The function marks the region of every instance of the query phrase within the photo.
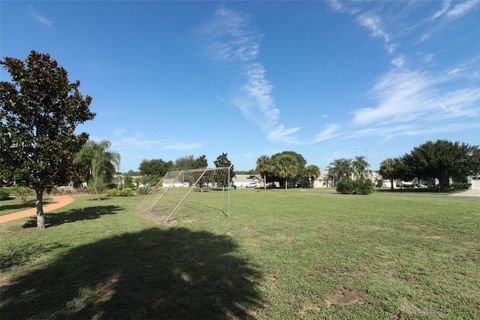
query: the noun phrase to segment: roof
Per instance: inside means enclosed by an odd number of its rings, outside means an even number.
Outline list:
[[[258,175],[244,174],[236,174],[234,178],[233,177],[233,181],[238,182],[248,182],[261,181],[261,179]]]

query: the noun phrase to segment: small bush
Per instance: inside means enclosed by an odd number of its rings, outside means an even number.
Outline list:
[[[337,184],[336,191],[343,194],[352,194],[354,191],[354,181],[350,178],[342,178]]]
[[[132,196],[134,195],[134,191],[132,189],[128,188],[126,188],[122,190],[120,190],[116,188],[111,188],[113,189],[109,189],[105,190],[105,194],[108,196],[115,197],[121,196],[120,197]]]
[[[359,179],[354,181],[350,178],[342,178],[337,184],[336,191],[343,194],[353,194],[366,195],[371,194],[374,190],[374,184],[368,179]]]
[[[28,188],[24,187],[20,187],[18,186],[12,189],[12,190],[15,195],[20,199],[20,201],[22,204],[26,202],[27,201],[27,197],[32,193],[32,190]]]
[[[152,189],[153,188],[145,187],[147,188],[143,188],[139,187],[141,188],[137,188],[136,193],[139,195],[146,195],[150,193]]]
[[[451,184],[451,188],[454,190],[464,190],[469,189],[471,185],[468,183],[456,182]]]
[[[355,194],[363,195],[367,195],[373,193],[374,191],[374,184],[368,179],[359,179],[354,181],[354,190]]]
[[[3,188],[0,188],[0,200],[6,200],[10,197],[8,196],[10,195],[8,190]]]

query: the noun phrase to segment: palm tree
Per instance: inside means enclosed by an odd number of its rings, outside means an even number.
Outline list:
[[[319,177],[321,173],[320,169],[318,166],[314,165],[310,165],[305,168],[306,175],[309,179],[310,182],[313,178],[313,180]],[[312,187],[311,182],[310,183],[310,187]]]
[[[262,155],[257,159],[256,164],[256,171],[258,171],[261,175],[263,179],[264,190],[266,190],[266,178],[267,174],[271,173],[272,169],[272,163],[271,158],[265,155]]]
[[[85,180],[89,182],[93,188],[95,193],[98,194],[104,187],[106,181],[111,181],[120,164],[120,156],[117,152],[109,151],[111,144],[108,140],[103,140],[99,142],[88,141],[75,157],[75,162],[80,168],[81,174]]]
[[[299,163],[297,158],[288,154],[284,154],[279,156],[275,159],[274,168],[274,172],[280,177],[285,178],[285,190],[289,189],[288,188],[288,179],[298,176]]]
[[[356,178],[360,179],[367,178],[368,174],[368,169],[369,165],[364,156],[357,156],[354,158],[356,159],[351,162]]]
[[[351,177],[353,173],[352,160],[343,158],[339,159],[335,159],[332,163],[331,162],[328,169],[329,175],[333,177],[334,182],[334,186],[340,179],[345,178],[351,178]]]
[[[391,190],[394,190],[394,186],[393,182],[396,177],[396,173],[398,165],[398,159],[394,159],[390,158],[381,162],[379,172],[382,177],[382,178],[389,179],[390,181],[391,186]]]

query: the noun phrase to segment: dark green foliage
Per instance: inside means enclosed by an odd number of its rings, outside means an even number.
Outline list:
[[[74,169],[73,162],[75,155],[88,139],[88,134],[84,133],[76,134],[75,130],[78,125],[94,118],[95,114],[90,111],[91,97],[82,95],[78,89],[80,85],[79,81],[69,82],[67,71],[48,55],[32,51],[25,61],[14,58],[7,57],[0,62],[11,76],[12,82],[0,81],[0,180],[34,189],[40,202],[38,217],[39,228],[43,228],[43,215],[41,201],[45,190],[50,190],[57,185],[64,185],[71,181]]]
[[[343,194],[352,194],[354,191],[354,183],[352,179],[347,177],[343,177],[345,178],[341,178],[338,182],[336,187],[336,191]]]
[[[204,168],[208,167],[208,161],[205,155],[202,155],[197,158],[196,158],[192,155],[182,157],[178,158],[175,162],[174,168],[177,170],[184,170],[193,169]]]
[[[139,195],[146,195],[150,193],[152,189],[153,188],[142,188],[140,187],[136,189],[136,193]]]
[[[153,177],[163,177],[168,171],[173,169],[174,166],[172,161],[165,161],[161,159],[155,159],[147,160],[145,159],[140,163],[139,170],[142,176],[143,175]]]
[[[417,178],[438,178],[441,190],[448,190],[450,186],[449,181],[450,177],[457,178],[463,178],[469,175],[474,175],[479,173],[480,154],[480,147],[458,142],[453,142],[445,140],[438,140],[434,142],[429,141],[415,148],[408,154],[403,157],[403,161],[406,165]]]
[[[215,167],[230,167],[230,179],[234,179],[233,178],[235,175],[234,169],[234,165],[232,163],[228,158],[228,153],[221,153],[214,162]]]
[[[109,189],[105,190],[105,195],[113,197],[121,196],[120,197],[132,196],[135,194],[132,188],[125,188],[121,190],[117,188],[111,188],[113,189]]]
[[[370,194],[374,192],[374,184],[368,179],[362,178],[354,180],[350,178],[342,178],[337,184],[337,189],[336,187],[337,192],[344,194],[351,194],[366,195]]]
[[[294,177],[304,177],[305,175],[305,169],[307,162],[304,157],[300,154],[296,152],[292,151],[282,151],[284,152],[277,153],[271,156],[271,159],[274,164],[279,158],[284,156],[287,155],[292,157],[296,159],[296,167],[297,165],[296,173]]]
[[[124,188],[128,188],[133,189],[135,186],[133,182],[133,178],[131,176],[127,175],[126,177],[125,175],[124,182]]]
[[[341,179],[346,178],[351,178],[353,174],[354,170],[352,166],[352,160],[350,159],[340,158],[342,159],[335,159],[329,166],[328,171],[333,180],[338,183]]]
[[[273,171],[275,175],[284,179],[285,183],[285,189],[289,188],[288,187],[288,179],[294,178],[299,176],[299,162],[298,158],[294,155],[287,153],[283,153],[273,158],[272,156],[273,162],[273,166],[274,170]]]
[[[471,184],[466,182],[455,182],[451,184],[451,188],[455,190],[465,190],[470,188]]]
[[[9,199],[9,195],[10,195],[8,190],[4,188],[0,188],[0,200],[5,200]]]
[[[363,179],[358,179],[354,181],[354,193],[357,194],[362,195],[366,195],[370,194],[374,192],[374,185],[372,181],[371,180],[362,178]]]

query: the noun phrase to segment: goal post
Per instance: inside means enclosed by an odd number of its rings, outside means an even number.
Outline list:
[[[219,167],[215,168],[207,168],[169,171],[142,201],[139,203],[138,208],[152,217],[156,220],[163,222],[169,222],[174,217],[178,215],[187,216],[201,213],[214,212],[221,213],[228,217],[230,212],[230,201],[231,177],[230,175],[231,167]]]

